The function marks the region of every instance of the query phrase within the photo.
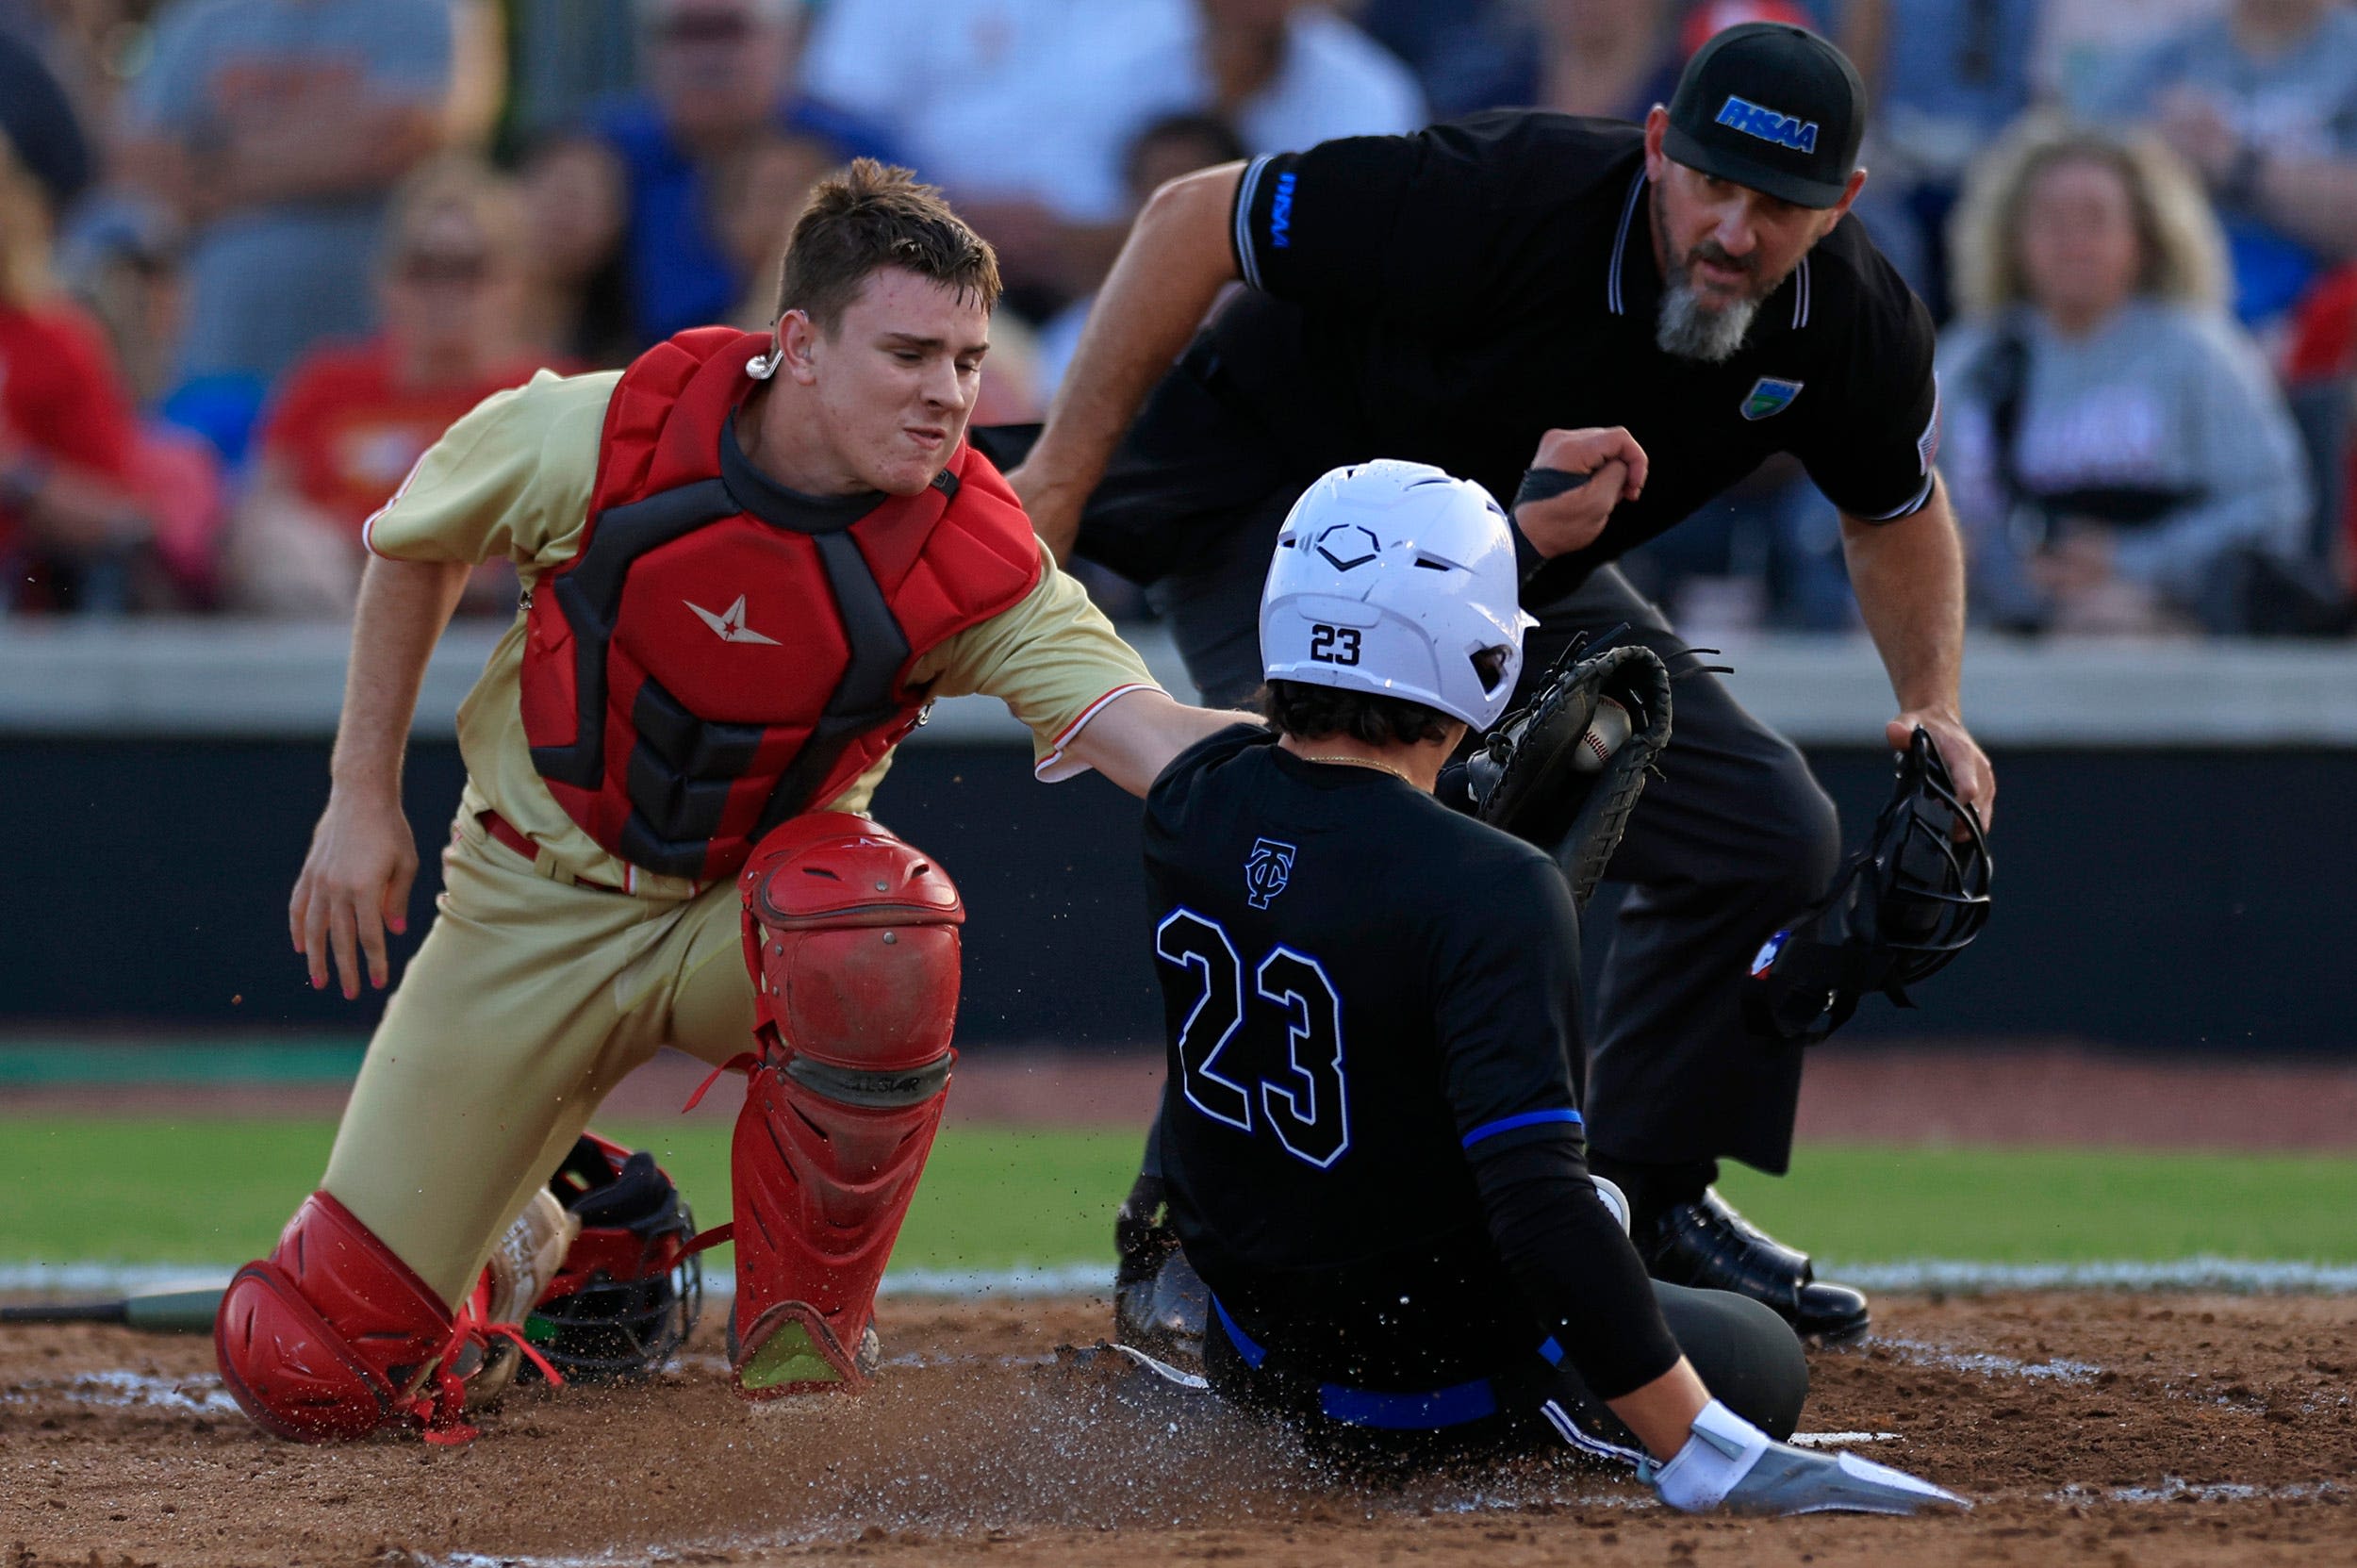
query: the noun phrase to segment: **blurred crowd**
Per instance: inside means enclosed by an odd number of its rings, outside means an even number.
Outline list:
[[[1008,283],[980,421],[1037,419],[1132,215],[1158,183],[1207,164],[1511,105],[1640,119],[1713,31],[1760,17],[1805,22],[1845,45],[1873,102],[1861,220],[1941,320],[1945,471],[1970,549],[1976,618],[2027,633],[2336,635],[2348,632],[2357,531],[2357,7],[2349,0],[0,0],[0,615],[196,611],[330,617],[350,609],[364,558],[360,525],[449,423],[482,398],[537,372],[615,366],[663,336],[709,321],[764,326],[779,248],[812,182],[850,156],[881,156],[943,185],[998,248]],[[1854,625],[1835,515],[1797,470],[1773,467],[1630,560],[1631,572],[1696,629]],[[470,602],[503,613],[513,584],[486,569]]]

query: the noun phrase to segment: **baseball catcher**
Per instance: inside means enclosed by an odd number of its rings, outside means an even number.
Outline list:
[[[1041,779],[1097,769],[1135,794],[1183,747],[1229,719],[1173,702],[1047,553],[997,469],[964,441],[999,284],[993,254],[930,187],[865,160],[817,187],[789,239],[771,333],[701,328],[656,346],[618,375],[548,376],[486,401],[430,451],[366,531],[370,550],[329,799],[289,907],[290,932],[316,985],[388,982],[383,931],[401,930],[417,857],[400,801],[399,766],[426,658],[474,564],[503,554],[522,577],[522,605],[458,718],[469,779],[446,853],[440,915],[387,1009],[352,1094],[321,1186],[223,1299],[215,1338],[227,1386],[259,1426],[291,1439],[343,1439],[401,1426],[446,1442],[468,1436],[469,1380],[622,1374],[655,1362],[684,1337],[700,1299],[684,1208],[649,1159],[580,1139],[605,1092],[668,1044],[749,1077],[732,1155],[738,1291],[729,1336],[734,1386],[749,1398],[861,1386],[875,1369],[872,1299],[948,1092],[964,906],[944,867],[865,814],[894,750],[937,697],[990,692],[1032,731]]]
[[[1268,727],[1240,725],[1196,744],[1158,779],[1146,799],[1146,845],[1172,1085],[1160,1120],[1172,1222],[1208,1289],[1204,1368],[1215,1395],[1297,1429],[1320,1451],[1418,1461],[1557,1444],[1630,1463],[1680,1510],[1919,1512],[1962,1500],[1899,1470],[1787,1445],[1808,1392],[1800,1339],[1771,1309],[1741,1295],[1648,1281],[1615,1193],[1586,1167],[1576,902],[1557,857],[1434,801],[1442,766],[1468,733],[1496,725],[1517,684],[1525,632],[1506,518],[1481,487],[1420,464],[1382,461],[1335,470],[1312,485],[1284,522],[1260,614]],[[1557,760],[1541,749],[1560,724],[1577,741],[1605,703],[1660,700],[1659,666],[1608,652],[1562,671],[1517,725],[1484,807]],[[1625,752],[1662,719],[1633,713]]]

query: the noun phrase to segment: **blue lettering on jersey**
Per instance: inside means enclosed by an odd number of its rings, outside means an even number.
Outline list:
[[[1757,139],[1777,143],[1790,149],[1811,153],[1815,150],[1819,129],[1818,123],[1805,123],[1730,94],[1716,117],[1716,123]]]
[[[1297,177],[1294,173],[1288,172],[1279,177],[1276,186],[1270,219],[1270,242],[1274,248],[1290,248],[1290,224],[1294,195]]]
[[[1246,887],[1251,907],[1265,910],[1289,884],[1291,869],[1298,850],[1294,845],[1259,837],[1250,851],[1245,867]]]

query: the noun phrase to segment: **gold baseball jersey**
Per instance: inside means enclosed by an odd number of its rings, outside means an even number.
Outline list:
[[[739,946],[739,896],[732,880],[705,886],[634,867],[605,852],[549,795],[530,759],[519,705],[525,624],[519,616],[459,711],[459,738],[470,779],[447,850],[437,919],[389,1000],[346,1108],[322,1184],[446,1302],[454,1305],[470,1288],[507,1223],[558,1164],[609,1089],[668,1044],[718,1065],[751,1046],[755,999]],[[564,379],[545,372],[523,388],[493,396],[451,429],[367,527],[369,548],[388,559],[474,564],[505,554],[527,586],[575,553],[584,527],[613,372]],[[997,696],[1032,731],[1037,776],[1052,781],[1083,771],[1064,749],[1092,716],[1123,693],[1156,687],[1145,667],[1073,580],[1044,559],[1041,582],[1023,601],[925,654],[914,671],[935,694]],[[486,831],[486,810],[529,836],[539,853],[530,860]],[[889,758],[828,804],[865,811]],[[743,623],[760,629],[760,586],[748,585]]]
[[[573,557],[584,531],[606,407],[619,372],[564,377],[544,371],[524,387],[492,396],[465,417],[420,460],[398,494],[366,524],[364,539],[373,553],[399,560],[475,565],[503,555],[514,563],[528,594],[542,574]],[[936,698],[981,694],[997,697],[1033,734],[1036,776],[1050,783],[1083,771],[1063,751],[1088,718],[1113,698],[1140,689],[1160,689],[1137,654],[1043,548],[1041,582],[1019,604],[944,642],[916,662],[911,679]],[[531,760],[518,703],[527,625],[520,614],[503,637],[459,712],[457,734],[470,777],[463,808],[470,817],[492,810],[541,848],[551,871],[656,897],[689,897],[696,884],[633,867],[606,852],[550,796]],[[889,765],[888,755],[823,808],[865,812]],[[745,596],[743,624],[759,631],[761,605],[757,584]]]

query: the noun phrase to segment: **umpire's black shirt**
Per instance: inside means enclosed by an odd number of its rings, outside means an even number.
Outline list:
[[[1536,603],[1574,586],[1594,568],[1669,528],[1778,451],[1797,454],[1821,490],[1846,514],[1878,521],[1909,515],[1929,499],[1937,427],[1933,327],[1925,309],[1852,217],[1845,217],[1759,307],[1744,345],[1718,366],[1665,355],[1654,341],[1662,280],[1654,251],[1641,126],[1545,112],[1494,111],[1404,136],[1344,139],[1251,162],[1241,178],[1231,234],[1245,289],[1208,326],[1178,371],[1255,426],[1300,483],[1340,463],[1379,456],[1428,461],[1510,499],[1545,429],[1625,425],[1652,460],[1643,496],[1618,507],[1595,546],[1550,564],[1525,593]]]

